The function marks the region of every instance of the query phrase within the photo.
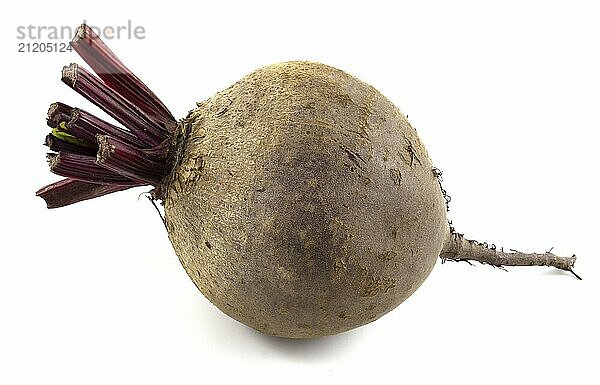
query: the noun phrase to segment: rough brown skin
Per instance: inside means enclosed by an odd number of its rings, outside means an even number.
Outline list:
[[[266,334],[295,338],[308,338],[336,334],[371,322],[393,309],[413,293],[430,273],[449,235],[445,201],[428,155],[415,130],[397,108],[374,88],[344,72],[322,64],[306,62],[288,62],[261,68],[199,105],[180,125],[179,156],[174,171],[163,187],[166,223],[172,244],[188,275],[207,298],[229,316]]]

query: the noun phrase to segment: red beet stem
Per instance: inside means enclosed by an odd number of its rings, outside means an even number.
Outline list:
[[[169,139],[164,141],[160,144],[154,147],[142,150],[145,155],[150,159],[164,163],[168,158],[171,154],[172,141]]]
[[[73,47],[100,77],[75,64],[63,68],[62,81],[104,111],[121,124],[124,128],[109,123],[83,110],[71,107],[62,103],[54,103],[49,107],[47,123],[53,130],[46,138],[45,144],[54,152],[47,154],[51,172],[68,178],[47,186],[36,193],[46,201],[48,208],[60,207],[136,186],[151,185],[158,187],[169,171],[172,143],[177,123],[169,111],[153,92],[130,71],[86,25],[82,25],[72,43]]]
[[[51,134],[47,134],[44,144],[49,147],[50,150],[56,152],[66,152],[83,155],[90,156],[95,156],[97,152],[98,148],[96,145],[88,147],[89,146],[82,146],[65,141],[58,138]]]
[[[66,177],[92,183],[103,184],[135,185],[141,183],[138,181],[133,181],[128,178],[96,164],[96,157],[66,152],[60,152],[58,153],[49,153],[47,157],[50,168],[53,173]]]
[[[136,186],[132,185],[119,185],[115,184],[107,185],[103,185],[86,182],[69,178],[67,178],[46,186],[37,191],[36,195],[44,199],[48,209],[63,207],[68,205],[95,198],[115,192],[125,190]]]
[[[154,185],[158,185],[163,178],[166,172],[166,164],[163,162],[154,161],[148,158],[143,151],[115,138],[103,135],[98,135],[97,140],[99,147],[97,154],[96,163],[101,166],[118,174],[128,177],[133,180],[137,180],[143,182]]]
[[[162,123],[166,132],[174,132],[176,125],[176,121],[168,109],[162,102],[140,79],[134,75],[87,25],[83,24],[79,28],[71,44],[74,49],[104,82],[108,86],[137,107],[143,112],[156,121]]]
[[[96,105],[128,129],[144,143],[148,148],[158,144],[169,136],[154,122],[150,119],[134,105],[110,89],[91,73],[76,64],[72,64],[69,66],[64,66],[62,74],[62,81],[90,101]]]
[[[65,123],[64,129],[67,133],[91,143],[95,143],[97,134],[113,136],[130,144],[139,147],[145,147],[144,143],[134,135],[128,131],[107,122],[83,110],[75,108],[71,108],[67,117],[62,113],[56,118],[52,113],[60,109],[52,107],[57,103],[50,106],[48,122],[51,128],[59,127],[61,121]]]

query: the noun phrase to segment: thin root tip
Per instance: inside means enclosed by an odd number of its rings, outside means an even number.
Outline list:
[[[580,276],[573,271],[573,269],[569,269],[569,272],[575,277],[579,280],[582,280],[581,276]]]
[[[575,277],[579,280],[582,280],[581,276],[575,273],[573,269],[577,258],[575,254],[574,254],[568,259],[570,260],[569,267],[568,271]]]

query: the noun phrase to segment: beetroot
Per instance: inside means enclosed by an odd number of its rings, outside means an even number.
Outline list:
[[[279,63],[256,70],[228,88],[200,104],[185,118],[177,122],[161,101],[84,25],[71,44],[99,77],[74,64],[64,68],[62,81],[112,116],[123,127],[110,124],[82,110],[56,103],[49,108],[48,123],[52,130],[45,140],[52,152],[48,155],[51,171],[68,178],[37,191],[52,209],[136,186],[151,185],[153,199],[163,204],[168,235],[185,270],[202,293],[224,313],[262,332],[273,335],[296,338],[308,338],[339,333],[373,321],[397,306],[415,291],[427,277],[438,259],[476,261],[496,266],[545,265],[572,272],[576,257],[560,258],[551,253],[531,254],[504,250],[467,239],[453,229],[447,219],[448,196],[441,186],[441,172],[434,167],[416,132],[399,109],[374,88],[340,70],[319,63],[303,62]]]

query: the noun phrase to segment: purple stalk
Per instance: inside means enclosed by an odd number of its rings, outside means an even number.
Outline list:
[[[80,26],[71,44],[73,48],[105,83],[109,87],[128,100],[153,119],[164,124],[167,132],[173,132],[176,126],[176,121],[168,109],[152,91],[123,64],[116,56],[92,30],[85,24]]]
[[[130,179],[107,169],[96,164],[96,160],[94,157],[66,152],[61,152],[56,154],[50,153],[47,156],[49,165],[52,172],[58,175],[87,182],[99,184],[108,184],[131,185],[139,184],[139,182]]]
[[[136,186],[149,185],[158,186],[169,172],[171,148],[177,123],[166,107],[108,48],[87,26],[82,25],[72,43],[73,47],[101,78],[74,64],[63,68],[62,81],[118,121],[125,129],[109,123],[85,111],[60,103],[52,104],[48,112],[47,124],[54,130],[46,138],[45,144],[54,152],[47,155],[51,171],[68,178],[40,189],[36,194],[46,201],[48,208],[60,207]]]
[[[46,186],[37,191],[36,195],[44,199],[48,209],[63,207],[68,205],[95,198],[115,192],[125,190],[136,186],[134,185],[115,185],[117,184],[105,185],[95,184],[77,180],[71,178],[67,178]]]
[[[92,157],[96,155],[98,148],[96,144],[92,147],[80,146],[57,138],[51,134],[47,134],[44,144],[49,147],[50,150],[56,152],[67,152],[77,154],[84,155]]]
[[[97,139],[99,145],[99,149],[97,155],[97,164],[116,173],[127,177],[154,185],[158,185],[163,178],[166,172],[166,166],[164,162],[159,162],[149,159],[143,151],[115,138],[99,135]]]
[[[160,144],[154,147],[146,149],[142,149],[143,153],[150,159],[164,163],[167,159],[170,154],[172,143],[170,139],[164,141]]]
[[[61,122],[64,122],[66,126],[66,132],[88,142],[95,143],[97,134],[113,136],[130,144],[140,147],[144,147],[144,144],[135,136],[129,132],[117,126],[111,124],[83,110],[67,106],[61,103],[53,103],[48,112],[48,125],[52,128],[58,127]]]
[[[155,146],[169,136],[154,122],[150,119],[135,106],[105,85],[91,73],[76,64],[72,64],[69,66],[64,66],[62,74],[62,81],[90,101],[96,105],[116,120],[127,128],[145,144],[149,147]]]

